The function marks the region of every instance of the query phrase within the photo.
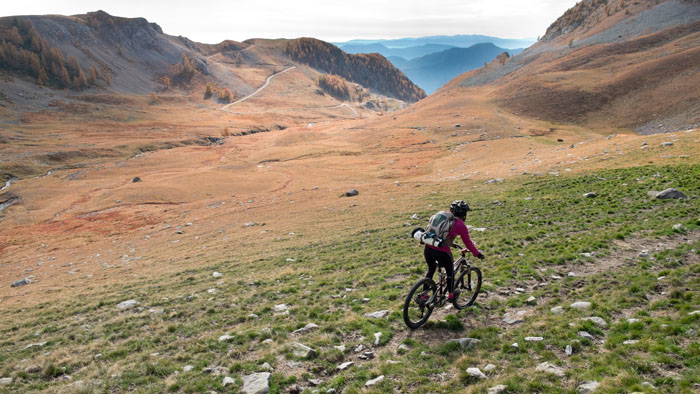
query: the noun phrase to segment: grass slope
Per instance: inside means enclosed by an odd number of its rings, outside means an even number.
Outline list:
[[[0,377],[12,377],[12,383],[0,387],[0,392],[46,391],[51,392],[226,392],[242,388],[242,376],[260,370],[265,362],[272,366],[271,393],[278,393],[296,382],[306,390],[357,392],[485,392],[488,387],[503,383],[509,392],[575,392],[581,381],[596,380],[604,392],[648,391],[647,381],[663,392],[694,392],[700,383],[700,314],[689,313],[700,308],[700,166],[692,165],[605,170],[573,176],[528,176],[488,185],[466,181],[446,183],[428,195],[413,195],[407,190],[402,214],[380,214],[357,227],[340,242],[326,242],[290,247],[276,257],[241,262],[234,255],[211,266],[104,288],[96,297],[46,303],[21,310],[4,311],[0,331]],[[412,333],[404,326],[400,311],[407,290],[425,271],[420,248],[407,234],[448,202],[466,196],[475,208],[466,221],[487,231],[473,231],[472,238],[488,259],[478,263],[485,275],[484,291],[474,307],[459,313],[437,310],[426,327]],[[680,189],[691,197],[687,200],[654,200],[646,192],[669,187]],[[563,378],[535,371],[535,366],[546,360],[565,369]],[[466,367],[483,367],[490,362],[497,367],[479,382],[465,373]],[[314,356],[303,360],[292,354],[292,343],[300,342],[318,351]],[[501,322],[505,312],[526,310],[525,322],[511,326]],[[445,340],[463,337],[482,339],[478,346],[465,350]],[[137,308],[121,311],[115,305],[130,298],[141,302]],[[375,353],[371,360],[360,360],[356,347],[361,344]],[[385,309],[391,312],[386,319],[368,319],[363,314]],[[573,301],[591,301],[591,310],[581,311],[568,307]],[[312,322],[321,327],[301,335],[292,332]],[[608,324],[604,328],[581,318],[599,316]],[[384,381],[366,390],[365,382],[382,374]],[[346,360],[356,364],[341,372],[335,368]],[[236,384],[223,387],[223,376],[233,376]],[[543,336],[542,342],[525,342],[527,336]],[[288,304],[288,313],[275,311],[278,304]],[[579,337],[578,331],[588,331],[594,340]],[[206,367],[221,367],[217,373],[204,373]],[[553,306],[563,306],[561,315],[550,312]],[[597,198],[583,198],[584,192],[597,192]],[[573,356],[564,355],[566,345],[572,346]],[[214,270],[224,274],[221,279],[211,277]],[[316,388],[307,379],[323,380]],[[374,333],[383,333],[375,347]],[[641,258],[637,249],[650,249]],[[535,303],[525,301],[531,294],[536,297]],[[672,230],[677,222],[685,228]],[[183,373],[186,364],[195,368]],[[420,220],[408,219],[416,212]],[[332,347],[343,344],[345,351]]]

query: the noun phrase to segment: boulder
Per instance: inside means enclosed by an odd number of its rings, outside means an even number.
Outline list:
[[[130,309],[140,304],[141,303],[135,300],[128,300],[122,302],[117,305],[117,308],[124,310]]]
[[[254,373],[243,377],[243,385],[242,392],[246,394],[265,394],[269,393],[270,388],[269,384],[270,372],[261,372],[259,373]]]
[[[538,371],[556,375],[556,376],[563,377],[565,373],[563,369],[552,364],[548,362],[543,362],[536,367],[536,371]]]
[[[683,193],[673,188],[668,188],[656,194],[655,198],[660,199],[687,199],[688,197]]]

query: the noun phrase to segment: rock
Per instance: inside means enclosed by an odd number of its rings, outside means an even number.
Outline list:
[[[252,227],[256,225],[256,223],[254,222],[247,222],[243,224],[243,227]]]
[[[313,323],[308,323],[307,325],[292,332],[294,334],[299,334],[306,333],[315,329],[319,328],[319,326]]]
[[[351,189],[344,194],[348,197],[355,196],[359,195],[359,191],[355,189]]]
[[[639,340],[626,340],[622,343],[625,345],[631,345],[639,343]]]
[[[292,344],[292,353],[297,357],[304,358],[308,358],[316,354],[316,351],[309,347],[300,343],[296,342]]]
[[[218,340],[219,342],[228,341],[235,338],[236,337],[226,334],[223,335],[218,338]]]
[[[246,394],[268,394],[270,389],[269,384],[270,372],[261,372],[259,373],[254,373],[243,377],[243,385],[242,392]]]
[[[211,275],[215,278],[221,278],[223,275],[222,274],[218,272],[215,272]]]
[[[271,344],[275,342],[272,339],[268,338],[264,340],[260,343],[265,344]]]
[[[552,364],[548,362],[543,362],[536,367],[536,371],[538,371],[553,374],[560,377],[563,377],[565,373],[563,369]]]
[[[366,351],[368,352],[365,352],[361,355],[359,357],[360,359],[365,360],[369,360],[374,358],[374,353],[370,351]]]
[[[29,284],[33,283],[32,282],[31,278],[24,278],[24,279],[16,281],[11,284],[11,287],[20,287]]]
[[[595,316],[592,317],[583,318],[582,320],[589,321],[590,321],[597,325],[601,327],[607,327],[607,323],[603,318]]]
[[[515,349],[519,348],[519,344],[517,342],[510,345],[512,346],[509,347],[515,348],[517,348]]]
[[[481,343],[481,340],[474,338],[460,338],[458,339],[451,339],[446,342],[449,343],[458,343],[460,347],[460,348],[465,349],[473,348],[474,347]]]
[[[646,381],[641,384],[644,387],[650,388],[650,389],[654,390],[657,388],[651,383]]]
[[[580,301],[578,302],[572,303],[570,306],[575,309],[582,310],[586,310],[591,308],[591,304],[590,302]]]
[[[543,341],[543,337],[525,337],[525,339],[524,340],[528,342],[536,342]]]
[[[374,312],[365,314],[364,316],[370,318],[375,318],[380,319],[385,317],[389,315],[390,313],[390,311],[386,310],[380,310],[382,311],[378,311]]]
[[[407,352],[410,350],[408,346],[404,344],[400,344],[397,349],[398,351]]]
[[[284,312],[289,310],[289,307],[285,304],[278,304],[273,307],[273,312]]]
[[[488,364],[484,367],[484,371],[488,373],[496,369],[496,366],[493,364]]]
[[[226,376],[228,377],[224,377],[222,384],[225,387],[232,384],[235,384],[235,380],[233,378]]]
[[[389,360],[386,361],[387,364],[394,365],[402,363],[399,361],[389,359]]]
[[[420,218],[418,216],[417,214],[413,214],[411,217],[412,220],[416,220]]]
[[[550,312],[557,315],[561,314],[564,312],[564,308],[561,306],[555,306],[550,309]]]
[[[358,353],[364,350],[365,348],[366,347],[362,344],[359,344],[354,350],[354,352]]]
[[[586,381],[577,387],[577,390],[579,394],[588,394],[593,392],[597,390],[597,389],[600,385],[600,383],[596,381]]]
[[[629,318],[628,317],[627,322],[631,324],[640,322],[642,320],[634,318]]]
[[[512,311],[508,312],[504,315],[503,322],[510,325],[521,323],[524,321],[524,317],[527,313],[528,312],[523,310],[521,311]]]
[[[132,183],[142,182],[142,179],[139,177],[137,176],[132,179]]]
[[[366,387],[369,387],[380,383],[384,381],[384,375],[380,375],[380,376],[374,379],[368,380],[365,384]]]
[[[345,352],[346,348],[345,345],[337,345],[339,346],[334,346],[332,347],[342,352]]]
[[[254,313],[251,313],[246,316],[253,319],[256,319],[260,317],[258,315]]]
[[[536,298],[534,296],[530,296],[526,301],[527,303],[532,304],[536,303]]]
[[[8,377],[4,378],[0,378],[0,386],[8,385],[12,383],[13,379],[14,378]]]
[[[591,334],[585,331],[579,331],[578,333],[578,337],[579,336],[586,339],[591,340],[591,341],[595,339]]]
[[[686,228],[681,224],[675,224],[672,226],[672,230],[678,232],[685,232],[686,230]]]
[[[36,347],[43,347],[48,343],[45,341],[43,342],[41,342],[29,344],[24,347],[25,350],[28,349]]]
[[[597,197],[597,193],[593,192],[590,192],[583,194],[583,197],[588,198],[593,198]]]
[[[673,188],[669,188],[667,189],[662,191],[658,193],[655,197],[655,198],[660,199],[687,199],[688,197],[683,193]]]
[[[267,362],[266,362],[259,366],[260,370],[265,371],[272,371],[274,370],[272,366]]]
[[[228,368],[218,366],[214,367],[207,367],[203,369],[202,368],[202,373],[209,374],[213,374],[211,375],[217,376],[225,374],[229,372]]]
[[[668,141],[670,142],[663,142],[659,145],[663,147],[673,146],[674,144],[675,143]]]
[[[318,386],[322,384],[323,382],[324,381],[320,379],[316,379],[310,378],[312,379],[308,379],[308,382],[312,384],[314,386]]]
[[[498,394],[504,392],[507,388],[507,386],[503,385],[497,385],[488,389],[488,394]]]
[[[355,364],[353,363],[355,362],[349,361],[341,364],[336,367],[337,370],[341,370],[341,371],[346,369]]]
[[[187,365],[183,367],[183,372],[188,372],[194,369],[194,366],[188,365]]]
[[[466,373],[470,376],[480,379],[484,379],[487,377],[486,376],[479,368],[475,368],[471,367],[473,368],[467,368]]]
[[[651,190],[653,191],[648,191],[647,194],[649,197],[656,198],[659,193],[658,191],[655,191]]]
[[[697,310],[693,311],[687,314],[691,316],[700,314],[700,310]]]
[[[218,290],[215,288],[211,288],[213,289],[208,289],[207,291],[208,293],[213,295],[217,294]]]
[[[567,356],[571,356],[573,354],[573,350],[571,345],[566,345],[565,349],[565,353]]]
[[[135,300],[128,300],[122,302],[117,305],[117,308],[125,310],[130,309],[140,304],[141,303]]]
[[[291,386],[287,387],[286,391],[291,394],[298,394],[302,392],[302,388],[297,384],[292,384]]]
[[[381,331],[376,333],[374,333],[375,340],[374,343],[375,346],[379,345],[380,339],[382,335]]]
[[[502,178],[494,178],[496,179],[491,179],[486,181],[485,184],[490,184],[502,182],[505,180]]]

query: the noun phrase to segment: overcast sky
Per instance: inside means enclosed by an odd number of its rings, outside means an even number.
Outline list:
[[[423,0],[349,0],[345,1],[323,0],[274,1],[269,0],[65,0],[1,0],[0,15],[80,14],[101,9],[113,15],[128,17],[143,17],[160,25],[167,34],[184,36],[202,43],[217,43],[227,39],[241,41],[251,38],[295,38],[305,36],[336,42],[354,39],[398,38],[437,35],[479,34],[507,38],[534,38],[543,35],[549,25],[577,2],[576,0],[449,0],[436,2]]]

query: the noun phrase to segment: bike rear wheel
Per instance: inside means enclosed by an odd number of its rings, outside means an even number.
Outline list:
[[[437,287],[434,281],[428,278],[421,278],[412,288],[406,297],[403,310],[403,314],[404,320],[407,326],[412,329],[417,329],[425,323],[431,315],[437,295]],[[424,291],[424,285],[426,288]]]
[[[482,282],[482,274],[479,268],[475,267],[469,267],[463,271],[455,282],[454,291],[455,294],[453,304],[459,311],[472,305],[476,299],[480,290]]]

